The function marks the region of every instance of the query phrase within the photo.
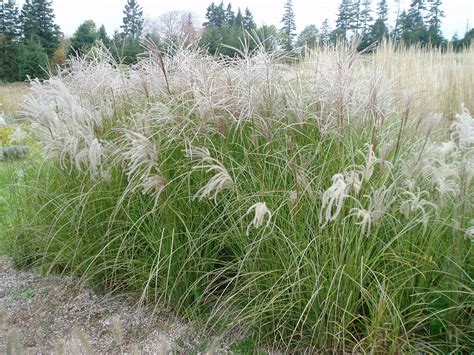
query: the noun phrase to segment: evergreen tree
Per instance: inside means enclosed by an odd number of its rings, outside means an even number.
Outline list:
[[[123,24],[121,25],[122,31],[125,37],[139,38],[142,34],[144,21],[143,16],[143,10],[138,4],[136,0],[128,0],[123,11],[124,16],[123,19]]]
[[[226,25],[227,25],[227,16],[226,11],[224,8],[224,4],[222,1],[217,7],[213,2],[207,9],[206,16],[205,16],[207,21],[202,25],[208,28],[214,27],[219,28],[220,28]]]
[[[9,1],[1,4],[3,13],[1,26],[0,43],[0,50],[2,54],[0,60],[0,80],[10,81],[14,81],[17,79],[18,71],[16,60],[18,53],[20,43],[21,29],[19,21],[19,13],[18,9],[13,1]]]
[[[234,21],[234,25],[240,27],[242,27],[244,22],[242,13],[240,9],[241,8],[239,8],[236,16]]]
[[[331,33],[332,31],[329,24],[329,20],[326,18],[323,22],[321,27],[320,36],[320,44],[323,45],[327,45],[329,42],[331,38]]]
[[[52,0],[26,0],[21,11],[21,18],[23,29],[23,35],[26,41],[32,39],[37,42],[43,47],[49,58],[52,57],[59,44],[61,33],[58,25],[54,23],[55,16],[52,7]]]
[[[235,15],[232,9],[232,7],[231,3],[229,3],[226,10],[225,15],[225,22],[227,26],[232,26],[234,25]]]
[[[99,29],[97,33],[97,39],[101,41],[104,45],[105,47],[109,48],[111,44],[111,41],[108,35],[104,25],[102,25]]]
[[[377,5],[377,18],[383,22],[384,22],[385,24],[388,19],[388,7],[387,0],[381,0]]]
[[[42,45],[36,40],[31,38],[30,38],[29,40],[21,44],[19,52],[18,63],[18,79],[23,80],[28,77],[35,78],[41,78],[43,79],[48,77],[47,67],[49,63],[48,56]]]
[[[251,12],[247,7],[244,12],[243,21],[243,26],[245,30],[250,31],[255,29],[256,27],[256,25],[253,18],[253,14]]]
[[[424,20],[424,12],[426,8],[425,0],[412,0],[412,2],[404,20],[401,24],[402,28],[402,39],[405,43],[409,45],[418,43],[425,44],[428,42],[428,32]]]
[[[352,0],[342,0],[342,1],[339,7],[338,16],[336,22],[336,28],[334,32],[334,36],[339,39],[347,40],[348,31],[352,28],[353,12],[353,7]]]
[[[354,0],[352,7],[351,14],[352,12],[351,24],[351,28],[357,36],[359,32],[362,28],[361,17],[362,13],[362,9],[361,4],[362,6],[361,0]]]
[[[403,33],[404,33],[407,15],[406,11],[403,11],[398,17],[398,19],[394,30],[392,36],[395,41],[401,41],[403,38]]]
[[[360,15],[360,27],[361,29],[363,34],[367,33],[370,29],[370,24],[373,20],[372,13],[372,1],[370,0],[363,0],[362,5],[362,9]]]
[[[444,13],[441,8],[442,2],[441,0],[432,0],[427,17],[428,33],[429,40],[433,46],[440,46],[444,41],[441,29],[441,20],[443,16],[444,18]]]
[[[284,6],[285,11],[282,20],[283,26],[281,30],[283,37],[283,42],[286,50],[289,51],[293,49],[293,41],[296,34],[295,32],[296,30],[295,13],[294,13],[292,0],[287,0]]]
[[[98,35],[95,24],[92,20],[88,20],[81,24],[77,29],[71,38],[71,45],[70,49],[69,54],[83,54],[90,50],[94,45],[97,39],[98,39]]]
[[[397,5],[397,10],[396,15],[395,26],[392,33],[392,38],[395,40],[399,40],[400,38],[400,31],[401,23],[400,19],[401,13],[401,0],[395,0],[395,1]]]
[[[313,24],[305,27],[301,33],[298,36],[296,44],[298,48],[315,48],[318,44],[320,39],[319,36],[319,32],[318,28],[314,25]]]

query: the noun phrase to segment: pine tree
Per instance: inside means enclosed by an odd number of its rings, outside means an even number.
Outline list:
[[[407,12],[403,11],[398,17],[395,28],[393,32],[392,36],[395,41],[401,41],[403,38],[403,34],[405,29],[405,25],[407,21],[406,19],[407,17]]]
[[[240,8],[239,8],[234,21],[234,25],[239,27],[243,26],[243,16],[241,11]]]
[[[35,78],[47,78],[48,74],[47,70],[49,62],[47,54],[43,47],[36,39],[30,38],[29,40],[21,44],[19,52],[18,63],[18,79],[23,80],[28,77]]]
[[[351,28],[357,36],[359,32],[362,28],[361,20],[362,10],[361,5],[361,0],[354,0],[352,7],[351,14],[352,12],[351,24]]]
[[[88,20],[81,24],[77,29],[71,38],[71,47],[69,53],[73,55],[77,53],[78,54],[83,54],[90,50],[94,45],[97,39],[98,39],[98,35],[95,24],[92,20]]]
[[[425,44],[428,43],[428,32],[424,20],[424,12],[426,8],[425,0],[412,0],[410,7],[406,16],[402,24],[402,38],[405,43],[409,45],[417,43]]]
[[[209,28],[213,27],[220,28],[226,25],[227,21],[226,22],[227,16],[225,8],[224,10],[224,5],[223,1],[218,5],[220,6],[216,6],[213,2],[207,9],[206,16],[205,16],[207,21],[203,23],[203,26]]]
[[[432,0],[428,13],[427,20],[429,41],[430,41],[432,45],[436,46],[440,46],[444,41],[441,29],[441,20],[443,16],[444,18],[444,13],[441,8],[442,2],[441,0]]]
[[[334,34],[338,39],[347,40],[348,31],[350,30],[353,18],[353,12],[352,14],[353,7],[352,0],[342,0],[342,1],[339,7],[338,16],[336,22],[336,29]]]
[[[329,20],[326,18],[323,22],[321,27],[320,36],[320,41],[321,45],[327,45],[329,42],[331,38],[331,33],[332,31],[329,24]]]
[[[10,81],[14,81],[17,79],[18,71],[16,60],[18,54],[21,32],[21,27],[19,21],[19,11],[14,2],[13,1],[9,1],[0,5],[2,12],[3,12],[2,17],[0,40],[0,51],[2,54],[0,60],[0,80]]]
[[[401,0],[395,0],[395,1],[397,5],[397,10],[396,15],[395,26],[392,33],[392,38],[395,40],[399,40],[399,38],[401,23],[400,19],[401,13]]]
[[[126,37],[138,38],[142,35],[144,21],[143,16],[143,10],[138,4],[136,0],[128,0],[123,11],[124,16],[123,19],[123,23],[121,26],[123,34]]]
[[[370,29],[370,24],[373,20],[372,13],[372,1],[370,0],[364,0],[362,4],[362,8],[360,16],[360,26],[363,34],[369,31]]]
[[[385,23],[388,19],[388,5],[386,0],[381,0],[377,5],[377,13],[378,19],[384,22]]]
[[[52,0],[26,0],[21,12],[21,18],[23,29],[23,35],[26,41],[32,39],[38,42],[43,47],[49,58],[52,57],[59,44],[61,34],[59,26],[54,23],[55,16],[52,7]]]
[[[226,25],[231,27],[232,26],[234,25],[235,15],[232,9],[232,7],[231,3],[229,3],[226,10],[225,15],[225,19]]]
[[[111,44],[111,41],[108,35],[104,25],[102,25],[99,29],[97,33],[97,39],[101,41],[105,47],[109,48]]]
[[[247,7],[244,12],[243,22],[243,26],[245,30],[250,31],[255,29],[256,27],[256,25],[253,18],[253,14],[251,12]]]
[[[285,11],[283,17],[281,21],[283,24],[281,31],[283,35],[283,40],[286,51],[291,51],[293,48],[293,41],[296,34],[295,32],[296,30],[295,13],[294,13],[292,0],[287,0],[284,6]]]

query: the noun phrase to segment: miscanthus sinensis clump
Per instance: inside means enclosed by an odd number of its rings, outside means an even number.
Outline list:
[[[161,301],[187,314],[205,314],[209,324],[243,327],[257,334],[262,343],[287,350],[306,349],[310,352],[434,352],[468,350],[471,304],[464,300],[470,284],[467,262],[471,256],[474,161],[473,118],[464,108],[453,121],[418,109],[419,96],[410,88],[398,93],[387,78],[378,57],[360,56],[353,47],[341,45],[320,50],[298,63],[278,52],[267,53],[262,42],[255,51],[232,58],[215,58],[194,47],[177,47],[168,55],[152,47],[135,66],[120,66],[104,48],[94,49],[87,57],[71,59],[70,65],[45,82],[33,81],[23,110],[35,123],[34,130],[46,159],[38,175],[27,170],[21,184],[33,186],[24,197],[27,233],[19,234],[17,245],[26,243],[24,260],[40,260],[48,270],[72,270],[103,285],[132,292],[153,303]],[[432,116],[427,132],[420,132],[426,119]],[[438,124],[449,128],[449,135],[436,130]],[[407,106],[397,111],[401,101]]]

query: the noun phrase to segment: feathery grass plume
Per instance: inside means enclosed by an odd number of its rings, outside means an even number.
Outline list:
[[[344,180],[347,185],[348,188],[352,188],[354,190],[355,194],[358,194],[362,187],[363,176],[364,176],[362,172],[358,171],[349,171],[344,174]],[[362,175],[362,180],[361,178]]]
[[[189,141],[184,152],[187,157],[194,160],[198,159],[199,163],[193,166],[192,171],[203,170],[207,173],[215,173],[209,180],[205,186],[198,190],[193,198],[201,200],[205,198],[216,201],[217,203],[217,195],[224,190],[234,190],[234,183],[232,178],[225,167],[217,160],[211,157],[207,148],[192,147]]]
[[[360,208],[352,208],[346,218],[353,217],[355,217],[360,219],[360,221],[355,223],[357,225],[361,226],[361,234],[364,235],[369,235],[371,231],[372,221],[372,213],[371,213],[367,210]]]
[[[265,225],[265,229],[270,224],[272,217],[272,213],[267,207],[265,203],[258,202],[251,206],[247,211],[244,216],[245,216],[253,212],[255,213],[254,217],[248,226],[246,232],[247,237],[250,233],[250,229],[253,228],[258,229],[263,226],[265,218],[267,216],[267,221]]]
[[[406,218],[409,218],[412,214],[421,213],[421,221],[426,229],[430,216],[437,213],[438,206],[434,203],[425,199],[424,197],[429,197],[429,191],[422,191],[418,188],[417,192],[405,191],[400,194],[403,196],[403,200],[400,204],[400,210]]]
[[[468,110],[464,107],[462,107],[462,113],[456,115],[456,119],[454,123],[450,127],[452,132],[451,139],[458,142],[460,148],[468,148],[474,146],[474,120],[471,116]]]
[[[328,223],[336,220],[340,213],[342,209],[345,197],[348,197],[347,190],[347,185],[343,174],[335,174],[331,179],[332,184],[323,194],[322,199],[322,203],[320,217],[320,222],[324,226]]]

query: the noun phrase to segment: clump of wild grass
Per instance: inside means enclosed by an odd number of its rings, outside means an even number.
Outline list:
[[[10,249],[18,262],[34,262],[52,271],[76,273],[104,287],[133,293],[150,302],[165,302],[186,315],[208,319],[208,325],[241,326],[250,329],[259,345],[327,352],[378,351],[466,351],[472,343],[472,234],[474,121],[467,109],[462,109],[452,122],[447,118],[437,124],[449,128],[449,135],[425,126],[428,115],[420,106],[416,91],[400,101],[389,63],[379,61],[384,49],[372,57],[361,57],[349,47],[340,46],[315,52],[313,57],[299,64],[282,64],[278,55],[259,50],[240,59],[217,59],[193,49],[181,48],[165,58],[152,52],[135,66],[125,68],[114,63],[109,53],[96,48],[87,59],[74,59],[68,67],[46,82],[33,82],[24,110],[37,124],[35,129],[47,159],[19,193],[24,202],[18,215],[19,227],[13,231]],[[400,60],[426,55],[403,51],[390,53]],[[446,70],[452,70],[438,54]]]

